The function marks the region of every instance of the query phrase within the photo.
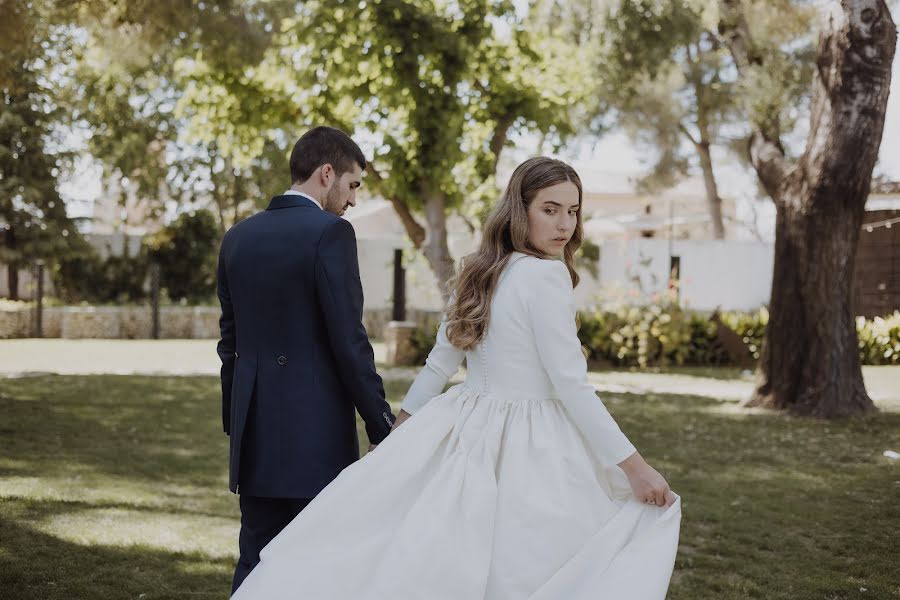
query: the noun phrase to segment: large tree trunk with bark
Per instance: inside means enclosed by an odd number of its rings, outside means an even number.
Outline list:
[[[867,394],[862,379],[854,318],[850,305],[855,250],[863,214],[863,203],[843,203],[838,190],[828,191],[816,202],[809,190],[793,185],[784,192],[790,196],[777,213],[775,255],[769,323],[757,373],[757,386],[748,404],[789,410],[796,414],[825,417],[848,416],[873,410],[874,406]],[[804,207],[811,209],[810,214],[803,214]]]
[[[769,323],[757,372],[757,387],[748,404],[784,409],[796,414],[830,418],[853,415],[875,410],[862,381],[854,319],[850,307],[854,259],[868,193],[882,135],[896,40],[896,30],[884,0],[831,0],[824,5],[825,17],[819,44],[809,136],[805,152],[795,165],[786,160],[775,130],[759,125],[751,141],[750,157],[763,185],[775,202],[777,211],[775,259]],[[751,55],[752,40],[738,0],[722,0],[723,20],[720,28],[742,73],[762,66],[758,57]]]

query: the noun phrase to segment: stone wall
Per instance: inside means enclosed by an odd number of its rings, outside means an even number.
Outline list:
[[[67,339],[102,338],[120,338],[122,330],[122,314],[129,309],[114,307],[64,307],[62,310],[61,337]]]
[[[30,315],[30,311],[26,309],[2,309],[0,312],[0,339],[26,337],[29,333]]]
[[[152,337],[152,313],[150,307],[131,306],[118,307],[69,306],[65,307],[46,307],[43,312],[43,337],[73,339],[97,338],[118,339],[148,339]],[[212,306],[186,307],[173,306],[160,308],[160,337],[164,339],[215,339],[219,337],[219,326],[220,308]],[[32,337],[34,312],[30,307],[0,308],[0,339]],[[390,309],[374,309],[364,311],[364,324],[371,338],[381,338],[390,319]],[[416,322],[421,326],[436,328],[441,314],[435,311],[408,310],[407,320]]]

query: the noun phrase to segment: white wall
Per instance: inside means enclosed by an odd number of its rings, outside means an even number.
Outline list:
[[[366,309],[390,308],[392,304],[393,286],[393,264],[395,247],[403,249],[406,245],[391,240],[381,239],[363,239],[357,240],[361,279]],[[404,254],[404,266],[406,270],[406,306],[410,309],[414,308],[430,310],[442,310],[443,302],[437,287],[435,278],[421,253],[407,250]]]
[[[773,250],[772,244],[749,241],[721,240],[683,240],[672,242],[672,254],[680,257],[681,274],[680,295],[681,305],[686,308],[708,311],[716,309],[752,311],[769,302],[772,278]],[[578,290],[577,296],[581,305],[599,297],[610,298],[619,294],[633,303],[649,302],[655,294],[665,294],[668,285],[669,257],[669,241],[662,239],[638,239],[626,241],[607,241],[602,244],[599,283]]]
[[[408,309],[418,309],[430,311],[441,311],[445,307],[433,273],[421,251],[414,250],[405,235],[390,230],[381,223],[362,223],[351,221],[357,230],[357,240],[361,277],[365,299],[365,309],[389,308],[392,303],[393,273],[393,256],[395,247],[404,249],[404,266],[406,270],[406,304]],[[481,232],[472,232],[458,216],[448,216],[447,231],[452,232],[448,240],[450,254],[457,262],[476,248]],[[389,217],[396,219],[392,208]]]
[[[18,293],[21,300],[30,300],[36,297],[37,287],[37,281],[34,275],[33,267],[30,266],[19,270],[19,274]],[[8,267],[4,264],[0,264],[0,298],[5,298],[9,296],[8,275]],[[44,295],[54,295],[52,280],[48,269],[44,270]]]
[[[772,274],[773,249],[770,244],[747,241],[699,241],[686,240],[672,242],[673,254],[681,257],[681,274],[680,299],[682,307],[710,312],[714,309],[752,311],[769,302]],[[665,293],[668,283],[669,245],[667,240],[638,239],[602,242],[599,277],[596,281],[585,269],[580,270],[581,284],[575,289],[578,308],[585,308],[609,301],[622,301],[635,304],[652,302],[655,295]],[[361,276],[367,310],[391,307],[393,272],[393,250],[400,245],[392,240],[360,239],[358,243]],[[443,306],[433,275],[421,253],[407,252],[405,259],[413,258],[407,265],[407,308],[441,310]],[[459,246],[450,249],[457,260],[467,252]]]

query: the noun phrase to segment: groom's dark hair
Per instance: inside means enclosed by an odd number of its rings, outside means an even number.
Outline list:
[[[357,163],[361,169],[365,169],[367,164],[364,154],[356,143],[344,132],[335,128],[324,126],[318,126],[305,133],[296,143],[291,154],[290,165],[292,183],[302,183],[309,179],[317,168],[325,164],[331,164],[338,177],[351,170],[353,162]]]

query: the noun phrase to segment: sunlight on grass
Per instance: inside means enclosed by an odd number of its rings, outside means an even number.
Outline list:
[[[716,474],[716,478],[722,482],[730,482],[736,485],[745,484],[752,485],[763,482],[781,482],[787,480],[793,483],[802,485],[805,490],[826,489],[831,485],[831,479],[824,473],[811,473],[793,469],[787,469],[780,465],[750,467],[739,464],[719,469]],[[740,488],[733,488],[732,493],[741,494]]]
[[[113,504],[143,508],[156,508],[189,511],[214,511],[221,508],[221,503],[211,503],[209,498],[204,498],[210,491],[203,487],[173,484],[149,484],[120,477],[107,476],[81,477],[61,477],[57,476],[39,477],[8,476],[0,478],[0,498],[71,502],[91,504]],[[232,510],[218,511],[223,515],[231,514]]]
[[[755,415],[761,415],[772,414],[772,412],[766,409],[755,407],[744,407],[736,402],[718,402],[701,409],[705,412],[715,415],[721,415],[739,419],[749,418]]]
[[[236,543],[240,523],[231,518],[218,518],[189,513],[179,515],[166,512],[112,508],[75,510],[52,515],[32,525],[39,531],[79,545],[131,546],[137,545],[175,553],[196,553],[213,558],[228,557],[236,558]]]
[[[227,490],[228,438],[221,432],[219,382],[215,377],[42,376],[4,380],[0,393],[0,444],[0,596],[24,600],[110,600],[129,597],[145,600],[227,596],[237,548],[238,499]],[[604,402],[643,455],[664,474],[683,500],[684,517],[678,557],[668,600],[801,600],[900,599],[895,573],[898,550],[895,523],[900,523],[900,505],[895,502],[900,462],[882,457],[883,450],[897,449],[900,414],[888,411],[850,421],[827,422],[793,418],[760,409],[748,410],[715,397],[654,392],[604,394]],[[396,411],[410,380],[387,380],[385,390]],[[728,384],[733,374],[700,373],[708,381]],[[363,452],[367,442],[360,424]]]

